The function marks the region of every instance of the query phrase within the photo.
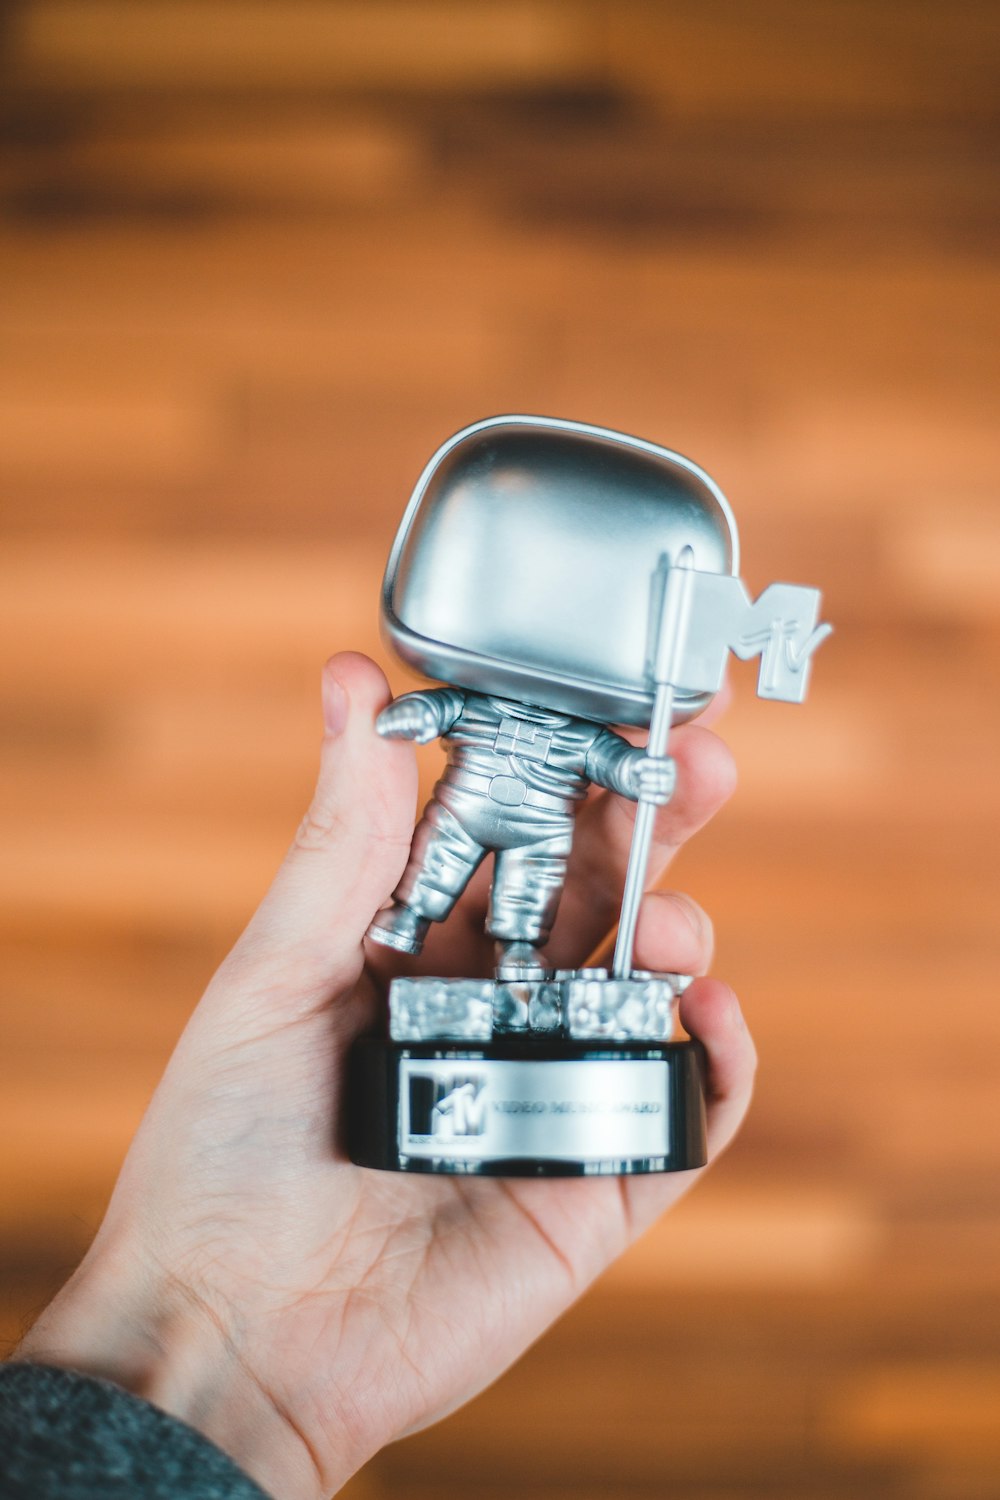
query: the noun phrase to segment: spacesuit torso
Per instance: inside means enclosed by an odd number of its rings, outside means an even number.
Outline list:
[[[592,780],[624,790],[625,766],[635,752],[622,738],[593,722],[486,695],[446,689],[420,696],[440,700],[441,733],[449,761],[434,793],[437,800],[452,811],[485,848],[507,848],[551,834],[573,817]]]

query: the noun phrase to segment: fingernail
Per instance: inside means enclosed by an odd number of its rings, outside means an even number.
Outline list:
[[[348,710],[348,701],[346,692],[338,680],[327,671],[322,676],[322,703],[325,732],[329,736],[339,735],[346,725]]]

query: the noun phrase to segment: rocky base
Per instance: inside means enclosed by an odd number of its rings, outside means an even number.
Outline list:
[[[602,968],[558,972],[537,980],[519,981],[430,978],[398,978],[392,983],[389,996],[390,1036],[394,1042],[488,1042],[499,1036],[559,1037],[579,1041],[670,1041],[677,1032],[677,1001],[690,979],[686,975],[634,972],[627,978],[615,978]]]

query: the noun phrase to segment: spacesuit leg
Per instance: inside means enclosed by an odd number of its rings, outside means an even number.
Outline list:
[[[539,950],[549,939],[564,884],[573,831],[572,820],[568,820],[566,829],[526,844],[497,852],[486,929],[497,942],[497,976],[506,979],[534,979],[544,974],[544,960]]]
[[[430,923],[446,919],[487,851],[467,833],[452,813],[432,799],[416,828],[406,869],[393,895],[392,905],[376,915],[367,935],[384,945],[412,954],[419,954]]]

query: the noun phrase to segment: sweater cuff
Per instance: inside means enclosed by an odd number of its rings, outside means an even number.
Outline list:
[[[13,1361],[0,1367],[0,1500],[149,1500],[268,1500],[268,1495],[214,1444],[187,1424],[114,1384],[59,1367]]]

